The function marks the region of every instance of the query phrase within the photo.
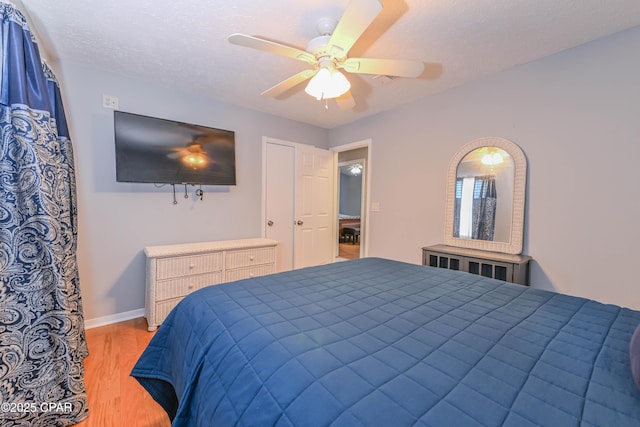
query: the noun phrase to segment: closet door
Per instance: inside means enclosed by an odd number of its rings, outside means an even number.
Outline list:
[[[265,183],[264,206],[265,214],[264,237],[278,241],[276,266],[278,271],[288,271],[293,269],[294,234],[295,229],[294,220],[294,196],[295,156],[295,147],[273,143],[267,143],[265,151]]]
[[[298,268],[329,263],[334,260],[333,206],[334,154],[335,153],[310,146],[298,145],[296,149],[295,212],[296,222],[294,266]]]
[[[265,140],[264,205],[264,237],[279,241],[277,267],[278,271],[283,271],[332,262],[334,257],[333,236],[333,186],[334,174],[333,165],[334,153],[307,145],[275,140]]]

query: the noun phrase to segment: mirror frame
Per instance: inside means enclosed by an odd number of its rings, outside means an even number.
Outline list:
[[[446,245],[511,254],[518,254],[522,253],[523,239],[525,198],[527,166],[526,158],[522,150],[514,143],[506,139],[497,137],[488,137],[474,140],[461,147],[450,162],[447,177],[447,192],[444,240]],[[514,176],[513,199],[510,242],[497,242],[453,237],[453,223],[455,204],[455,190],[458,165],[465,156],[476,149],[487,146],[501,148],[513,157],[514,165]]]

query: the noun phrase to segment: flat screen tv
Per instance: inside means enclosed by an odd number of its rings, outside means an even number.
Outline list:
[[[116,178],[118,182],[160,183],[171,184],[236,185],[235,158],[235,132],[151,117],[114,110],[115,149],[116,153]]]

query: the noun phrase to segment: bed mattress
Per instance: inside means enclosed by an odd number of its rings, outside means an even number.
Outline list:
[[[584,299],[525,287],[465,273],[374,258],[365,258],[207,287],[188,296],[170,313],[131,372],[168,413],[175,426],[600,426],[640,426],[640,392],[634,387],[629,364],[629,340],[640,319],[640,312]]]

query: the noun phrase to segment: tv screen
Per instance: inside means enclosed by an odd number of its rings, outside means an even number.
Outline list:
[[[116,178],[118,182],[127,182],[212,185],[236,185],[235,160],[235,135],[233,131],[212,128],[118,111],[114,111],[115,146],[116,152]]]

